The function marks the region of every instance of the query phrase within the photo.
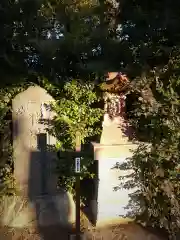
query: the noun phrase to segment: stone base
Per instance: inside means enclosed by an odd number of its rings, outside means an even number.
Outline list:
[[[119,177],[125,175],[123,176],[128,175],[132,173],[132,171],[119,170],[119,169],[114,168],[117,162],[123,163],[124,162],[126,158],[115,158],[113,159],[109,158],[99,160],[99,179],[98,202],[98,206],[97,223],[103,221],[111,221],[115,219],[126,217],[127,217],[128,213],[133,210],[128,206],[130,199],[130,194],[134,192],[135,192],[136,189],[125,189],[122,185],[122,189],[121,186],[121,182],[122,184],[126,183],[127,179],[123,180],[119,180]]]
[[[98,170],[99,180],[98,192],[97,207],[97,225],[101,224],[110,223],[116,221],[120,221],[127,218],[129,214],[133,209],[130,209],[128,205],[130,200],[130,194],[136,191],[138,189],[126,189],[120,184],[124,184],[128,179],[120,180],[119,177],[131,174],[133,170],[121,170],[115,167],[117,163],[121,164],[125,162],[127,158],[132,156],[132,151],[130,150],[135,150],[139,144],[133,144],[131,143],[129,144],[106,145],[100,144],[94,144],[95,155],[95,159],[98,160],[98,166],[99,172]]]
[[[68,226],[75,222],[75,205],[71,195],[68,193],[59,193],[54,196],[48,196],[50,195],[35,197],[34,201],[30,201],[26,198],[19,196],[14,196],[10,197],[4,196],[0,203],[1,211],[1,226],[18,227],[22,228],[27,227],[40,226],[45,227],[43,226],[59,225],[57,224]]]

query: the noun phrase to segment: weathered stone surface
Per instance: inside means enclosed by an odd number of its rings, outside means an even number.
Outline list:
[[[38,146],[43,134],[47,136],[44,144],[42,140],[41,145],[45,144],[52,145],[56,143],[56,139],[47,133],[47,129],[48,125],[46,125],[41,121],[48,123],[54,117],[54,113],[49,110],[45,108],[44,104],[49,104],[55,100],[43,89],[37,86],[32,86],[25,91],[19,94],[13,99],[12,104],[13,114],[12,112],[13,124],[13,148],[14,168],[14,172],[15,178],[20,189],[27,193],[31,189],[31,195],[40,195],[42,192],[41,186],[42,184],[42,173],[45,169],[42,171],[42,167],[46,167],[47,172],[51,172],[49,168],[51,168],[50,164],[53,163],[53,159],[54,157],[53,153],[46,155],[45,151],[46,145],[42,150],[43,146]],[[47,186],[51,178],[50,178],[47,173]],[[33,187],[29,185],[32,179],[32,183]],[[53,183],[50,188],[54,187]]]
[[[28,198],[17,196],[8,197],[6,196],[2,198],[0,203],[1,211],[1,225],[18,228],[21,227],[31,227],[44,226],[61,225],[67,226],[75,222],[75,205],[71,195],[68,193],[62,191],[54,196],[50,195],[42,196],[37,197],[33,202],[30,202]]]
[[[0,205],[2,210],[2,225],[8,225],[14,227],[25,227],[33,225],[46,226],[60,224],[68,224],[75,221],[75,205],[71,195],[69,193],[62,191],[57,191],[57,177],[55,173],[56,163],[56,153],[48,149],[49,146],[53,147],[56,143],[56,139],[50,135],[48,130],[55,114],[51,111],[49,106],[54,100],[45,90],[38,86],[32,86],[15,97],[12,102],[13,138],[14,174],[19,192],[19,196],[5,197],[2,200]]]

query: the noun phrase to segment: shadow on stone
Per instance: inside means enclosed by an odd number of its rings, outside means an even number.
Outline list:
[[[69,217],[71,209],[69,199],[68,193],[62,190],[57,191],[54,186],[53,182],[48,182],[49,176],[51,173],[52,158],[48,157],[49,152],[46,152],[46,134],[37,134],[37,141],[39,152],[31,152],[29,170],[28,194],[29,200],[35,210],[38,231],[44,240],[52,238],[57,240],[61,235],[61,239],[68,240],[71,233],[71,226],[69,221]]]

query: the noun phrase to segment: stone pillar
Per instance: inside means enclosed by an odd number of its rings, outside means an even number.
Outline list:
[[[136,189],[130,189],[128,190],[124,188],[116,190],[116,188],[120,186],[121,183],[126,183],[119,180],[120,176],[129,174],[133,171],[122,170],[115,168],[116,164],[117,163],[121,164],[125,162],[127,158],[132,156],[131,150],[136,149],[138,145],[130,141],[130,137],[132,132],[130,127],[126,119],[125,114],[125,97],[122,93],[121,95],[107,93],[105,101],[106,103],[105,110],[106,112],[104,118],[102,135],[99,144],[94,144],[95,160],[99,161],[98,162],[98,167],[99,171],[98,173],[99,181],[98,188],[97,211],[97,226],[106,223],[111,223],[127,215],[131,209],[125,209],[128,205],[130,198],[130,194]],[[110,116],[109,111],[114,115]]]

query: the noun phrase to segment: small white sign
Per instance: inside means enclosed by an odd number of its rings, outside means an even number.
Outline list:
[[[80,159],[81,161],[80,157],[76,157],[78,158],[75,158],[75,171],[76,173],[80,173]]]

